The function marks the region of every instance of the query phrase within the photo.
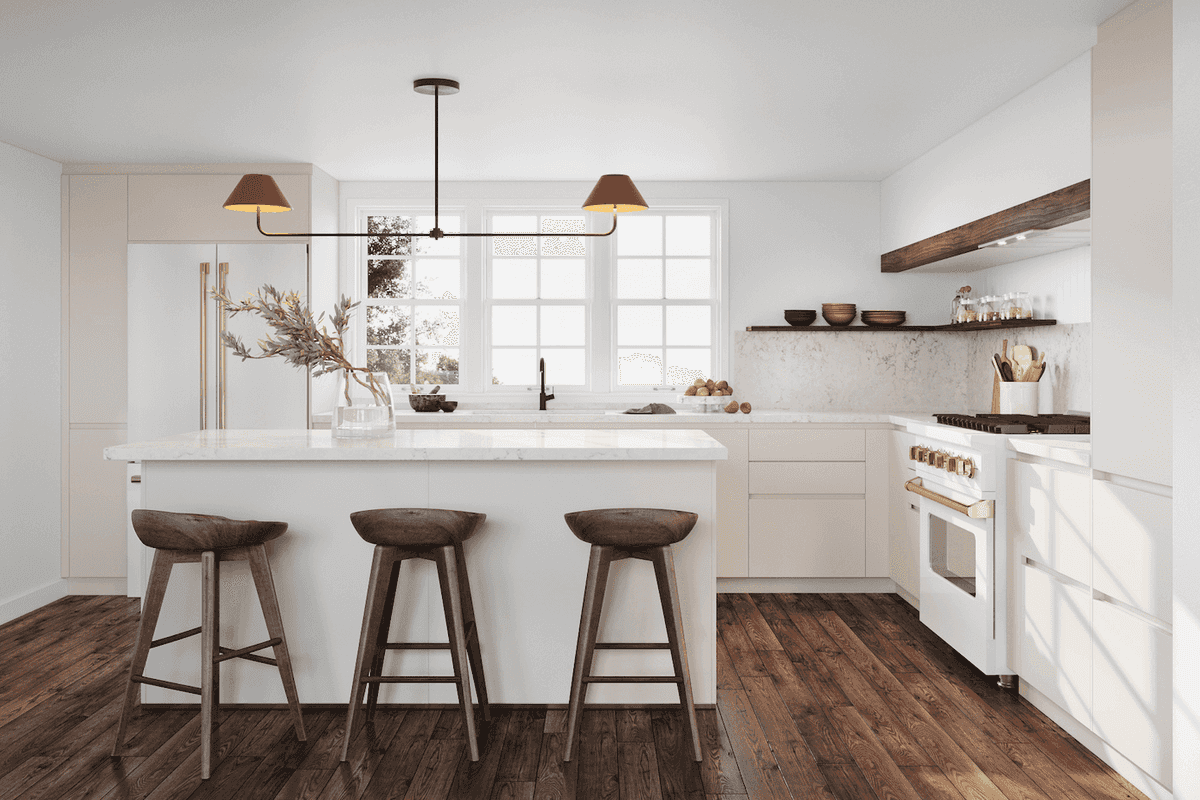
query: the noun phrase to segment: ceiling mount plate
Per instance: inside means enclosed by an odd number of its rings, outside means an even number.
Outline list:
[[[426,95],[438,95],[443,96],[455,94],[459,92],[460,86],[459,82],[455,80],[443,78],[423,78],[414,81],[413,86],[415,92]]]

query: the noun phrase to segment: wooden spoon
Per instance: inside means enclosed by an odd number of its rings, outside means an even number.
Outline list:
[[[1026,376],[1033,362],[1032,350],[1029,346],[1023,345],[1017,345],[1013,347],[1012,358],[1014,377],[1016,381],[1024,381],[1028,379]]]

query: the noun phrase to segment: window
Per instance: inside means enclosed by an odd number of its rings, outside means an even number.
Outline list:
[[[371,369],[388,372],[392,384],[430,384],[455,385],[459,383],[460,322],[462,310],[462,264],[460,239],[394,238],[381,236],[367,239],[366,270],[366,363]],[[368,233],[393,234],[430,229],[433,225],[432,216],[398,215],[369,215],[366,220]],[[456,216],[442,216],[439,220],[444,231],[460,231],[461,219]]]
[[[538,361],[544,357],[554,367],[554,384],[577,387],[587,386],[588,271],[586,239],[567,237],[496,237],[488,243],[488,297],[490,384],[494,386],[526,386],[538,383]],[[490,230],[506,232],[583,233],[585,224],[583,213],[573,214],[489,214]]]
[[[568,236],[416,239],[383,236],[431,229],[431,211],[418,205],[350,204],[360,230],[381,236],[358,241],[356,274],[346,278],[363,307],[355,317],[356,362],[388,373],[393,385],[456,386],[456,396],[525,393],[538,384],[538,361],[545,358],[548,382],[561,397],[584,393],[639,395],[682,389],[697,377],[715,377],[724,367],[722,234],[724,210],[720,203],[657,205],[649,211],[621,215],[615,236],[583,239]],[[442,229],[549,234],[607,230],[611,219],[556,202],[509,203],[466,200],[439,216]]]

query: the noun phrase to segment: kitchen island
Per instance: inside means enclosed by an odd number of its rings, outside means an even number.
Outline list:
[[[348,699],[372,553],[350,525],[349,514],[360,509],[395,507],[448,508],[486,513],[488,519],[465,547],[489,691],[493,703],[567,703],[589,548],[570,533],[562,517],[566,512],[605,507],[661,507],[696,512],[700,522],[674,549],[696,703],[715,703],[715,574],[716,462],[727,457],[726,447],[696,430],[439,430],[400,430],[383,440],[332,440],[328,431],[205,431],[107,448],[106,459],[141,463],[141,507],[289,522],[289,533],[272,544],[271,561],[302,703],[345,703]],[[599,641],[666,641],[653,574],[648,562],[628,560],[613,565]],[[391,640],[447,640],[433,563],[405,563],[398,591]],[[222,645],[236,647],[267,639],[246,563],[222,565]],[[237,660],[223,664],[221,698],[227,703],[283,703],[283,694],[275,670]],[[156,633],[158,638],[193,627],[199,611],[199,567],[179,564],[174,571]],[[198,645],[193,639],[152,650],[145,674],[180,683],[195,683],[199,668]],[[598,652],[595,674],[670,674],[668,653],[642,650]],[[672,703],[678,700],[671,685],[594,685],[588,701],[603,703]],[[448,652],[390,652],[386,669],[414,674],[449,674]],[[382,702],[456,703],[451,685],[391,684],[381,690]],[[144,702],[182,702],[190,696],[146,685]],[[129,547],[151,553],[132,538]]]

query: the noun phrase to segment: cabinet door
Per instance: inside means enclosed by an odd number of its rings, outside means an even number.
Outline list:
[[[1172,512],[1170,499],[1095,479],[1093,483],[1093,588],[1152,616],[1170,623],[1172,616]]]
[[[785,429],[781,430],[750,430],[750,444],[749,457],[751,461],[865,461],[866,438],[864,430],[805,430]]]
[[[1020,554],[1086,585],[1090,585],[1092,568],[1091,531],[1091,478],[1089,474],[1011,460],[1009,464],[1009,529],[1014,541],[1020,542]]]
[[[865,531],[865,501],[860,499],[809,499],[756,497],[750,499],[750,536],[749,567],[750,577],[864,577]]]
[[[118,461],[105,461],[103,455],[104,448],[126,442],[126,430],[77,429],[70,431],[69,550],[69,577],[117,578],[126,576],[126,463]]]
[[[1172,636],[1163,629],[1105,601],[1093,600],[1093,730],[1115,748],[1157,780],[1167,785],[1171,785],[1172,721]]]
[[[744,429],[709,429],[705,431],[729,450],[728,460],[717,461],[717,577],[747,577],[749,545],[748,532],[748,497],[747,474],[748,431]]]
[[[889,505],[889,548],[890,552],[889,575],[893,580],[913,597],[919,597],[919,512],[916,502],[918,497],[904,489],[904,483],[916,475],[909,459],[909,450],[915,443],[915,436],[903,431],[893,431],[891,437],[891,456],[888,487]]]
[[[241,178],[240,174],[196,174],[190,175],[129,175],[129,209],[128,240],[138,242],[180,242],[263,241],[264,237],[257,231],[254,214],[225,210],[222,205]],[[275,175],[276,181],[292,206],[292,212],[263,214],[263,228],[269,231],[309,231],[311,220],[310,202],[311,175]]]
[[[1023,626],[1021,630],[1018,669],[1021,679],[1040,691],[1085,725],[1091,726],[1092,688],[1092,664],[1091,595],[1087,589],[1058,579],[1044,570],[1025,562],[1024,567]]]

